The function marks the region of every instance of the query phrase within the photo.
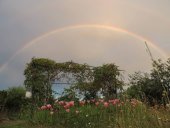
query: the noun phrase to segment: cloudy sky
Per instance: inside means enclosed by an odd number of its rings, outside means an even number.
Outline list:
[[[29,62],[32,57],[45,57],[53,59],[59,62],[69,61],[72,60],[81,63],[87,63],[93,65],[100,65],[104,63],[114,63],[127,72],[124,74],[132,73],[139,70],[144,71],[149,71],[151,66],[151,62],[146,49],[144,42],[147,41],[152,53],[155,58],[159,58],[166,59],[170,54],[170,16],[169,18],[170,10],[170,0],[14,0],[0,0],[0,89],[5,89],[12,86],[23,85],[24,78],[23,73],[26,63]]]

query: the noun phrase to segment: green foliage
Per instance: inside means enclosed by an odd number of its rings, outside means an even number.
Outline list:
[[[79,66],[79,72],[74,72],[74,76],[76,80],[76,84],[75,84],[72,86],[71,86],[70,90],[75,93],[77,92],[86,100],[95,99],[93,98],[98,98],[98,92],[101,95],[105,96],[106,99],[113,98],[117,97],[117,90],[121,90],[123,85],[123,81],[121,79],[121,75],[119,70],[117,66],[113,64],[107,64],[102,66],[96,67],[92,67],[87,65],[83,65]]]
[[[61,101],[77,101],[77,103],[79,99],[77,94],[76,93],[75,89],[74,91],[74,86],[72,86],[68,89],[64,89],[64,93],[63,91],[61,98],[60,96],[58,100]]]
[[[6,100],[5,107],[9,112],[19,112],[24,104],[25,104],[25,89],[22,87],[12,87],[8,89],[7,92],[7,96]]]
[[[25,78],[26,76],[25,83],[26,88],[27,88],[31,89],[32,93],[32,98],[36,105],[36,103],[40,103],[40,104],[45,100],[43,99],[48,99],[48,100],[52,98],[52,88],[51,90],[52,82],[53,82],[56,75],[55,74],[57,73],[55,69],[56,63],[53,61],[48,59],[42,58],[32,58],[31,62],[27,64],[27,66],[24,72]]]
[[[7,91],[3,90],[4,91],[0,91],[0,111],[4,111],[5,107],[4,109],[6,103],[7,95]]]
[[[90,128],[88,127],[97,128],[102,128],[106,127],[117,128],[125,128],[129,127],[134,128],[165,128],[169,126],[168,122],[166,120],[170,119],[168,115],[169,111],[164,110],[165,113],[166,111],[166,118],[165,115],[161,115],[158,110],[150,109],[147,108],[142,102],[135,100],[135,102],[129,101],[125,101],[125,102],[114,105],[110,104],[107,108],[102,105],[104,104],[100,103],[97,107],[93,104],[87,104],[83,106],[75,106],[71,108],[69,112],[67,112],[62,108],[57,111],[53,111],[52,115],[50,110],[37,110],[34,114],[32,118],[32,123],[36,126],[56,127],[73,128]]]
[[[77,86],[79,90],[79,93],[84,96],[84,99],[87,100],[98,98],[97,94],[100,88],[98,87],[100,86],[95,85],[94,82],[88,82],[90,83],[85,82],[87,83],[79,83]]]
[[[152,69],[150,74],[143,73],[143,74],[139,72],[134,74],[130,76],[130,87],[131,88],[127,89],[127,93],[132,97],[137,97],[143,100],[147,100],[150,104],[164,104],[164,105],[169,103],[170,89],[170,59],[169,59],[165,62],[160,61],[162,60],[154,61],[153,64],[153,69]]]
[[[73,83],[74,88],[70,88],[74,93],[78,92],[86,98],[84,99],[89,99],[96,98],[97,94],[100,90],[102,95],[106,96],[106,98],[117,97],[117,90],[123,89],[122,88],[123,82],[120,78],[120,72],[117,65],[111,64],[106,64],[102,66],[96,67],[89,66],[88,64],[79,64],[72,61],[63,63],[56,63],[55,61],[43,58],[32,58],[31,62],[27,64],[27,66],[24,72],[25,78],[26,76],[25,82],[26,88],[31,88],[33,97],[32,97],[35,104],[39,104],[37,103],[43,104],[43,100],[45,99],[49,100],[52,96],[52,91],[51,87],[53,82],[63,80],[68,81],[68,83]]]
[[[94,84],[98,86],[102,91],[101,93],[108,99],[111,98],[116,98],[117,96],[117,91],[118,89],[120,90],[124,88],[122,88],[123,84],[123,80],[122,82],[120,75],[121,77],[120,71],[116,65],[114,64],[105,64],[105,65],[97,67],[94,68]]]

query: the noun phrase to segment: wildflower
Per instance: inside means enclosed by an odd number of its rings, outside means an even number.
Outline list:
[[[77,114],[79,114],[79,111],[77,110],[74,112]]]
[[[87,100],[87,103],[90,103],[90,100]]]
[[[52,111],[51,110],[50,115],[53,115],[55,113]]]
[[[109,103],[108,102],[104,102],[104,106],[106,109],[109,105]]]
[[[79,101],[80,106],[84,106],[85,102],[86,101]]]
[[[137,100],[135,99],[131,99],[131,104],[134,108],[137,104]]]
[[[99,99],[99,102],[103,103],[105,101],[103,99]]]
[[[47,109],[51,109],[52,108],[51,104],[48,104],[46,105]]]
[[[95,99],[91,99],[91,103],[94,103],[95,101]]]
[[[122,100],[121,104],[124,105],[124,102]]]
[[[56,105],[58,102],[58,100],[55,100]]]
[[[159,118],[158,116],[158,120],[161,120],[160,116]]]
[[[163,97],[167,95],[167,92],[165,91],[163,91],[162,95]]]
[[[70,101],[69,104],[70,107],[74,106],[74,101]]]
[[[70,109],[65,109],[67,110],[65,111],[69,113],[70,111]]]
[[[116,105],[119,107],[122,105],[120,104]]]
[[[120,100],[119,99],[115,99],[114,102],[116,102],[116,104],[120,102]]]
[[[62,106],[66,104],[65,103],[64,101],[59,101],[58,104]]]
[[[121,113],[123,113],[123,110],[120,110]]]
[[[41,110],[46,110],[47,108],[47,106],[41,106]]]
[[[166,107],[169,108],[170,108],[170,104],[166,104]]]
[[[86,115],[87,118],[89,115]]]
[[[95,105],[98,106],[99,104],[99,102],[96,102]]]
[[[109,103],[111,103],[115,102],[115,100],[109,100]]]
[[[66,109],[70,108],[70,106],[68,102],[64,107],[64,109]]]

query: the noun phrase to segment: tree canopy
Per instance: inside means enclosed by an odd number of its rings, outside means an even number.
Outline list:
[[[142,72],[134,73],[134,74],[130,76],[130,86],[127,91],[128,93],[131,97],[137,97],[143,100],[147,100],[150,104],[157,104],[155,103],[164,104],[169,103],[170,89],[170,60],[169,58],[166,62],[160,61],[162,60],[154,61],[153,62],[153,67],[150,73],[140,73]]]
[[[27,64],[26,68],[24,72],[25,78],[26,78],[24,83],[25,83],[26,88],[31,90],[33,95],[32,99],[33,98],[35,102],[41,101],[45,99],[49,99],[52,98],[52,85],[57,81],[64,80],[71,84],[74,89],[84,95],[87,99],[90,98],[94,98],[96,97],[99,90],[101,94],[107,98],[112,97],[116,97],[117,95],[117,91],[118,89],[122,89],[123,82],[121,79],[121,75],[120,71],[116,65],[114,64],[106,64],[101,66],[95,67],[91,66],[87,64],[79,64],[72,61],[65,62],[61,63],[58,63],[53,60],[52,60],[45,58],[32,58],[31,62]]]

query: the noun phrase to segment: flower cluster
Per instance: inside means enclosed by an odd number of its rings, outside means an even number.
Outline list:
[[[135,99],[131,99],[131,102],[130,102],[133,107],[136,107],[138,104],[142,104],[143,103]]]
[[[93,99],[85,101],[79,101],[79,102],[75,104],[75,102],[73,101],[68,101],[70,102],[64,101],[60,101],[56,100],[54,106],[53,104],[53,108],[51,104],[44,105],[39,108],[42,110],[50,110],[50,114],[52,115],[55,114],[53,113],[62,109],[62,110],[66,110],[64,111],[68,113],[72,110],[69,110],[73,107],[76,108],[77,105],[77,107],[79,106],[81,107],[87,105],[87,104],[97,106],[95,107],[99,107],[99,106],[104,108],[108,108],[110,106],[118,106],[118,107],[122,106],[126,103],[128,102],[132,107],[136,107],[139,103],[141,101],[135,100],[137,99],[132,99],[129,101],[129,100],[124,102],[119,100],[120,99],[114,99],[106,101],[107,100],[101,99],[97,99],[99,100]],[[78,109],[74,109],[75,113],[78,114],[81,112],[77,110]],[[58,109],[57,111],[55,108],[56,106]]]
[[[48,105],[41,106],[41,110],[51,110],[52,109],[52,105],[50,104],[46,104]]]
[[[54,102],[57,104],[61,106],[65,109],[66,112],[70,112],[70,108],[74,106],[74,101],[67,102],[65,101],[57,101],[59,102]]]

